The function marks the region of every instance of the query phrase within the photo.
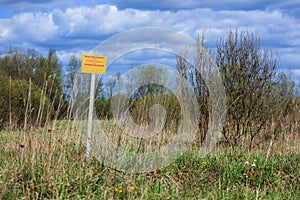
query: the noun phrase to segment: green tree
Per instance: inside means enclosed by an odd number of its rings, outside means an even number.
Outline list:
[[[259,37],[252,33],[245,31],[237,32],[229,31],[228,35],[224,38],[220,39],[217,45],[216,58],[216,64],[220,70],[226,92],[228,106],[227,117],[227,122],[224,129],[224,136],[229,143],[234,145],[238,143],[243,136],[250,136],[250,142],[249,147],[251,148],[255,137],[260,133],[262,133],[263,129],[267,123],[271,123],[270,112],[272,105],[270,101],[272,95],[272,91],[276,74],[276,68],[278,64],[278,58],[271,53],[268,49],[261,49],[260,41]]]
[[[109,99],[111,98],[113,94],[113,90],[115,87],[117,82],[120,78],[121,75],[120,72],[118,72],[113,76],[109,76],[106,82],[106,85],[107,95]]]
[[[31,84],[24,80],[12,80],[6,75],[0,73],[0,88],[1,92],[0,99],[0,129],[6,128],[13,129],[21,129],[24,127],[34,127],[38,124],[35,123],[39,120],[39,124],[42,125],[47,122],[47,109],[50,105],[50,102],[48,98],[43,98],[43,94],[41,90],[34,85],[29,85]]]
[[[66,68],[66,75],[64,81],[64,83],[66,98],[69,102],[71,99],[75,84],[76,74],[78,74],[80,69],[81,64],[81,60],[80,59],[75,56],[77,55],[72,55],[69,60],[68,66]]]
[[[193,56],[194,60],[190,61],[194,63],[190,63],[186,60],[189,54],[187,50],[180,55],[176,56],[177,63],[176,68],[177,72],[185,79],[187,80],[197,98],[199,109],[200,114],[199,127],[199,132],[197,136],[196,141],[197,145],[201,145],[205,138],[208,129],[209,113],[210,109],[209,100],[209,91],[206,83],[204,79],[204,74],[210,73],[206,70],[212,66],[213,60],[209,60],[212,56],[209,50],[208,45],[205,41],[205,35],[203,31],[201,38],[198,34],[195,46],[195,50]],[[187,91],[181,91],[184,93]]]
[[[142,66],[138,72],[132,73],[130,77],[131,81],[130,81],[132,85],[128,85],[128,87],[137,87],[137,88],[134,95],[136,99],[140,99],[147,96],[158,96],[164,94],[166,91],[165,87],[156,83],[160,82],[164,83],[167,79],[167,74],[164,70],[163,68],[157,67],[153,65],[149,65],[147,66]]]
[[[50,99],[53,103],[53,108],[55,111],[59,111],[59,117],[66,111],[67,107],[66,105],[67,105],[64,94],[63,95],[62,75],[62,67],[55,50],[51,48],[48,53],[48,56],[46,62],[46,72],[48,76],[46,78],[46,82],[47,80],[49,86],[47,89],[47,95],[48,93]]]
[[[96,81],[95,92],[95,99],[103,99],[105,94],[103,93],[105,93],[104,89],[103,80],[102,76],[100,77],[98,77]]]
[[[36,105],[38,100],[34,98],[39,96],[39,101],[42,102],[49,98],[51,103],[46,107],[47,120],[53,119],[59,117],[61,117],[65,110],[67,104],[64,97],[62,89],[61,69],[61,65],[54,49],[50,49],[47,57],[39,56],[37,52],[33,49],[28,49],[27,52],[16,51],[12,51],[8,54],[0,58],[0,67],[1,75],[3,79],[1,83],[1,103],[5,109],[6,108],[5,103],[9,98],[10,110],[10,121],[12,116],[16,117],[13,120],[18,124],[25,119],[25,125],[28,121],[26,116],[14,114],[13,109],[17,108],[22,109],[24,104],[17,103],[17,101],[29,102]],[[26,115],[31,116],[30,104],[26,104]],[[6,117],[2,116],[7,116],[7,112],[1,110],[2,121],[7,121]],[[33,115],[36,110],[41,111],[41,108],[44,112],[44,107],[40,103],[39,107],[34,107]],[[42,124],[42,120],[40,120],[43,114],[39,113],[37,121],[41,122],[38,125]],[[26,97],[26,92],[32,93],[32,96]],[[10,82],[10,86],[6,84]],[[8,90],[10,94],[6,94]],[[31,88],[32,90],[25,88]]]

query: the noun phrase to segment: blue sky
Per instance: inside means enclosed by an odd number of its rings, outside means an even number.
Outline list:
[[[25,50],[29,48],[33,48],[42,53],[46,53],[50,47],[54,47],[63,63],[67,63],[70,55],[75,54],[79,56],[83,53],[89,51],[109,37],[115,34],[132,29],[147,27],[158,27],[172,29],[193,38],[205,31],[207,41],[211,47],[215,46],[217,40],[226,34],[230,28],[255,32],[261,39],[262,45],[279,54],[280,58],[279,70],[290,71],[296,81],[300,80],[300,0],[217,0],[187,0],[183,1],[173,0],[67,0],[0,0],[0,54],[5,53],[11,46],[20,50]],[[128,56],[132,60],[126,61],[128,65],[143,62],[136,56]],[[126,62],[117,61],[121,64]]]

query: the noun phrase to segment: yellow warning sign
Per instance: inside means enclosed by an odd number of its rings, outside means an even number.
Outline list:
[[[106,74],[106,65],[107,57],[105,56],[99,56],[95,55],[83,54],[82,57],[82,65],[81,72],[83,73],[100,74]]]

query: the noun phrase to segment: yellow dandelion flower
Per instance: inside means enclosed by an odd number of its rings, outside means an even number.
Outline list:
[[[116,192],[118,192],[119,191],[117,187],[115,187],[114,190]]]
[[[122,193],[123,189],[122,191],[122,188],[120,188],[119,193]]]
[[[133,192],[136,188],[135,186],[134,186],[132,186],[130,187]]]

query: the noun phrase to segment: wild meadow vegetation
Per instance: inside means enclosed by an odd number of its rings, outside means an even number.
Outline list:
[[[218,41],[215,49],[209,49],[203,36],[198,38],[196,44],[196,52],[183,51],[182,55],[176,57],[177,65],[173,68],[191,85],[199,106],[199,128],[190,149],[174,162],[162,169],[141,173],[136,173],[119,171],[104,164],[92,156],[86,157],[85,142],[82,133],[75,124],[77,120],[73,110],[79,105],[73,102],[74,90],[80,97],[76,75],[80,66],[80,60],[73,55],[66,70],[68,75],[62,75],[62,67],[54,49],[50,49],[47,57],[41,56],[34,50],[22,51],[11,51],[0,58],[0,199],[300,199],[300,102],[298,89],[289,76],[278,71],[279,58],[267,49],[262,47],[258,36],[248,32],[229,31],[227,35]],[[107,136],[118,148],[138,152],[150,152],[161,148],[170,142],[177,132],[181,118],[180,102],[168,88],[155,84],[147,84],[135,89],[130,100],[129,111],[134,121],[140,125],[148,125],[153,117],[149,116],[152,105],[161,104],[166,110],[165,123],[159,137],[142,139],[132,137],[117,126],[110,107],[113,96],[113,90],[120,75],[116,75],[114,79],[109,79],[104,83],[100,78],[96,87],[95,106],[98,119],[94,122],[99,124]],[[226,94],[227,110],[220,139],[211,152],[203,156],[199,156],[199,151],[205,139],[209,124],[209,119],[212,108],[212,90],[205,81],[201,68],[212,65],[216,66],[222,78]],[[131,83],[150,78],[163,79],[166,75],[162,68],[152,66],[145,66],[136,74],[132,74]],[[186,56],[193,53],[194,63],[187,62]]]

